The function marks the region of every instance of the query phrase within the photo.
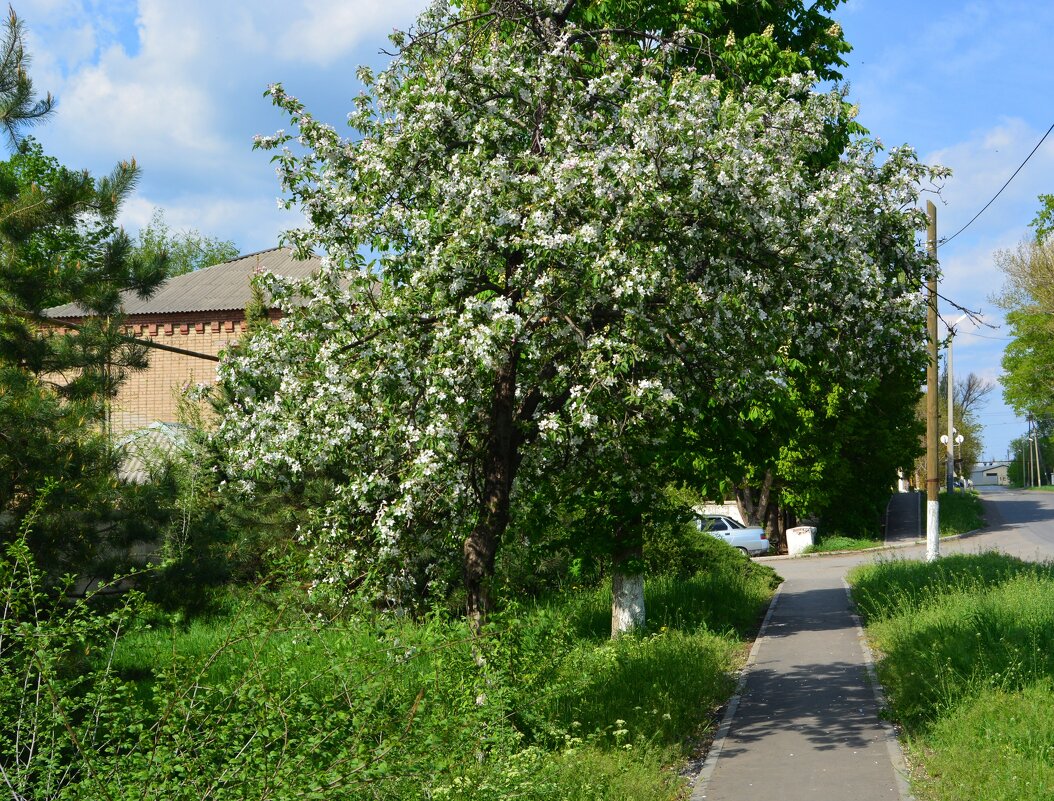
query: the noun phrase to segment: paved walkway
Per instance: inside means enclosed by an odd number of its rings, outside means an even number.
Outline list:
[[[904,797],[894,764],[902,761],[894,733],[879,717],[879,705],[869,677],[862,636],[850,608],[842,577],[845,568],[839,559],[837,569],[830,560],[809,559],[809,570],[800,571],[798,562],[781,562],[777,568],[786,578],[761,638],[734,715],[703,769],[691,801],[898,801]]]
[[[901,749],[892,728],[880,718],[881,696],[872,677],[873,669],[863,635],[851,608],[843,577],[850,564],[863,560],[859,556],[784,560],[773,565],[785,578],[753,650],[738,697],[732,701],[712,750],[695,784],[691,801],[900,801],[909,798]],[[919,498],[917,493],[894,494],[887,511],[886,544],[910,544],[920,539]]]
[[[693,790],[691,801],[861,801],[910,799],[901,750],[892,730],[878,715],[883,702],[859,625],[851,611],[843,579],[850,566],[877,558],[873,553],[797,559],[777,558],[773,565],[785,579],[753,649],[748,665]],[[942,553],[979,551],[995,548],[1031,560],[1054,558],[1054,493],[984,494],[989,528],[983,535],[940,544]],[[891,508],[888,540],[908,543],[916,541],[917,495],[909,495]],[[914,545],[894,552],[899,556],[922,558],[925,548]],[[913,500],[916,516],[909,514]]]

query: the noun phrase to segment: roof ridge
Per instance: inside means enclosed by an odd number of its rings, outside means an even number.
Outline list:
[[[271,252],[281,250],[292,250],[281,245],[279,245],[272,248],[269,248],[241,255],[224,263],[229,263],[234,261],[238,261]]]
[[[199,273],[219,267],[248,259],[256,256],[260,256],[264,254],[287,249],[280,245],[275,247],[261,250],[237,256],[235,258],[213,264],[173,276],[168,277],[166,281],[186,275]]]
[[[241,255],[229,261],[238,261],[276,251],[287,251],[293,261],[305,261],[312,258],[316,259],[321,258],[312,251],[306,259],[298,258],[293,248],[283,245],[278,246]],[[222,262],[226,264],[231,262]]]

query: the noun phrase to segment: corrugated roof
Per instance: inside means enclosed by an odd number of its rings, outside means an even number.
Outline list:
[[[277,248],[246,255],[234,260],[167,279],[150,299],[142,299],[132,291],[122,292],[122,304],[125,315],[138,315],[214,311],[244,310],[250,299],[250,280],[254,272],[258,270],[296,278],[306,278],[318,271],[322,263],[316,256],[302,261],[294,259],[291,251],[285,248]],[[57,318],[73,318],[85,316],[85,310],[77,304],[66,304],[45,310],[45,316]]]
[[[160,467],[164,462],[187,456],[189,451],[188,433],[190,428],[182,425],[157,422],[132,432],[117,442],[121,457],[118,474],[122,481],[138,484],[146,483],[150,478],[151,469]]]

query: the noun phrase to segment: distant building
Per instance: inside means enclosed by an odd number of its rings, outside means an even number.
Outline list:
[[[1005,486],[1009,485],[1008,473],[1009,461],[1004,460],[1000,461],[986,461],[977,463],[971,473],[970,478],[974,486]]]
[[[214,355],[236,341],[245,328],[245,309],[251,298],[250,282],[254,272],[263,271],[296,278],[305,278],[317,272],[321,265],[319,259],[296,260],[288,249],[278,248],[240,257],[234,260],[167,279],[153,296],[145,300],[128,291],[123,295],[123,309],[126,316],[126,334],[193,352]],[[211,384],[215,381],[217,363],[196,357],[150,348],[148,369],[128,375],[111,407],[110,426],[114,436],[119,436],[159,423],[170,425],[178,423],[177,404],[182,391],[196,384]],[[74,303],[46,310],[47,317],[76,324],[84,319],[84,310]],[[267,312],[272,319],[277,319],[279,312],[272,309]]]

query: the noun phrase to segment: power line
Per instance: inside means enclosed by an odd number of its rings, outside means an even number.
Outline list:
[[[1013,338],[1007,337],[998,337],[986,335],[981,334],[972,332],[963,332],[958,335],[965,336],[970,336],[983,338],[991,340],[1004,341],[1013,341]]]
[[[952,235],[941,240],[938,244],[946,244],[952,240],[964,231],[995,201],[1032,157],[1042,144],[1050,133],[1054,130],[1054,123],[1041,138],[1037,144],[1029,154],[993,197],[964,226]]]

